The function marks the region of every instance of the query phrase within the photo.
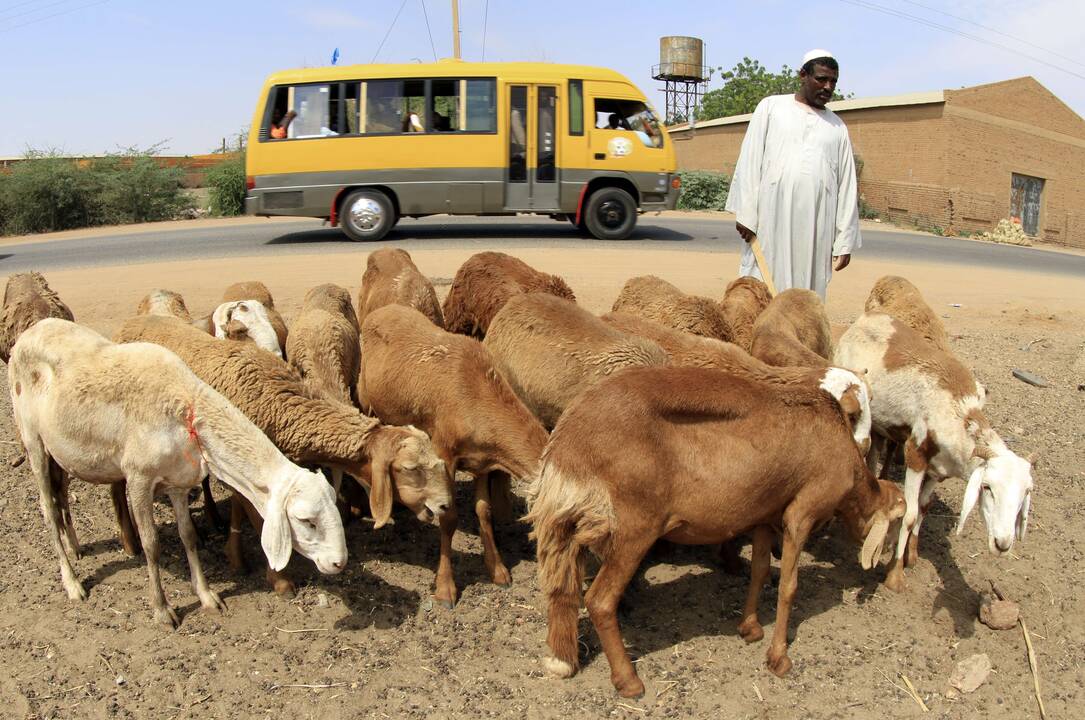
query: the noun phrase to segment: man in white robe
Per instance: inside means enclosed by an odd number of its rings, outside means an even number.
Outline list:
[[[754,235],[759,239],[777,291],[795,287],[813,290],[824,299],[832,271],[846,268],[852,252],[861,246],[858,218],[857,187],[852,148],[845,124],[824,105],[832,99],[838,76],[838,64],[827,50],[812,50],[805,56],[799,75],[802,83],[799,93],[766,97],[758,104],[745,135],[725,208],[735,213],[739,232],[746,241],[740,262],[740,275],[763,279],[749,244]]]

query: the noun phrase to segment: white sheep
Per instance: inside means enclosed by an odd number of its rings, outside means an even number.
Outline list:
[[[904,491],[907,507],[895,558],[885,584],[898,592],[904,588],[903,566],[910,566],[917,558],[919,529],[938,482],[947,477],[968,478],[957,533],[978,500],[987,525],[989,551],[1003,555],[1026,533],[1033,483],[1030,460],[1020,458],[1008,448],[982,412],[985,391],[959,359],[939,349],[905,323],[881,313],[865,313],[842,335],[833,357],[834,364],[864,373],[871,390],[871,416],[876,438],[887,438],[904,444],[906,471]],[[870,455],[871,465],[880,454],[877,447]]]
[[[284,568],[293,548],[315,562],[321,573],[340,573],[346,565],[347,548],[333,492],[321,475],[299,468],[284,457],[258,428],[216,391],[196,377],[173,352],[149,343],[116,345],[90,330],[65,320],[48,319],[25,332],[13,349],[8,375],[15,422],[37,481],[42,513],[60,562],[62,583],[71,600],[87,598],[62,543],[50,475],[54,465],[87,482],[103,484],[127,481],[129,505],[146,555],[153,613],[156,622],[176,627],[180,620],[164,596],[159,575],[157,534],[152,513],[153,494],[163,491],[170,497],[190,568],[194,590],[205,610],[221,610],[225,604],[207,585],[196,550],[196,534],[188,512],[188,493],[210,471],[250,500],[265,518],[260,541],[273,568]]]
[[[246,300],[225,302],[219,305],[212,314],[212,322],[215,337],[221,339],[250,340],[260,347],[281,358],[283,357],[283,348],[280,344],[266,308],[259,300]]]

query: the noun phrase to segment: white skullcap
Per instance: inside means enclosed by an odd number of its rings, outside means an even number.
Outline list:
[[[807,52],[803,57],[800,67],[812,60],[825,57],[832,58],[834,57],[832,53],[825,49],[817,48],[819,49],[813,49]]]

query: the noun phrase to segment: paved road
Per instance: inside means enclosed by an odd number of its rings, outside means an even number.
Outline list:
[[[284,221],[211,228],[193,222],[192,228],[145,232],[0,246],[0,275],[34,269],[39,271],[217,257],[337,252],[359,248],[336,229],[323,227],[319,220]],[[609,242],[581,237],[569,223],[534,217],[460,218],[437,217],[403,220],[382,242],[364,246],[368,248],[395,245],[410,250],[433,248],[502,249],[545,246],[565,248],[597,246],[683,250],[706,252],[738,249],[740,241],[732,222],[702,217],[668,217],[644,216],[630,240]],[[1085,279],[1085,257],[1056,252],[889,231],[864,231],[863,257],[884,261],[928,261],[940,263],[1077,276]]]

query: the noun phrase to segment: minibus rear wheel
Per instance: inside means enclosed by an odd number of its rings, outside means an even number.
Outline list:
[[[378,190],[361,189],[350,193],[342,202],[339,218],[341,228],[348,237],[355,241],[377,241],[383,238],[394,225],[396,220],[394,207],[386,194]]]
[[[626,239],[635,227],[637,219],[637,209],[635,201],[627,191],[617,187],[603,187],[591,194],[587,201],[582,219],[588,231],[596,238],[607,240],[619,240]]]

